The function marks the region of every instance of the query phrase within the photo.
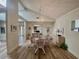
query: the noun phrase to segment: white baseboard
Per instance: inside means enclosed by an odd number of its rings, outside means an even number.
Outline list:
[[[79,54],[78,54],[73,51],[69,49],[68,48],[69,52],[70,52],[79,59]]]

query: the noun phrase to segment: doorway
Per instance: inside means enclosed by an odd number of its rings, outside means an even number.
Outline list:
[[[25,43],[25,32],[24,34],[25,30],[24,22],[19,21],[19,46],[23,46]]]

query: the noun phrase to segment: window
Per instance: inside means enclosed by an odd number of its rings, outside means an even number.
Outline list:
[[[79,28],[79,20],[76,20],[75,23],[75,27],[78,28]]]
[[[4,27],[0,27],[0,33],[3,34],[5,33],[5,28]]]
[[[0,13],[0,19],[1,21],[5,21],[6,17],[6,13]]]
[[[6,6],[6,0],[0,0],[0,4],[4,6],[5,8]]]

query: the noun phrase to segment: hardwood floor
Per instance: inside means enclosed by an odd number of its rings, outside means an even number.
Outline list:
[[[34,51],[34,49],[32,48],[21,47],[21,48],[17,50],[13,53],[9,55],[9,59],[78,59],[69,52],[62,49],[58,48],[54,46],[50,46],[46,48],[45,47],[46,52],[45,56],[41,50],[39,50],[35,56]]]

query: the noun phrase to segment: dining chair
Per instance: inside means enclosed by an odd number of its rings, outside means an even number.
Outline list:
[[[36,44],[35,55],[40,48],[44,53],[45,55],[45,49],[44,48],[45,44],[43,39],[40,39],[36,41]]]

